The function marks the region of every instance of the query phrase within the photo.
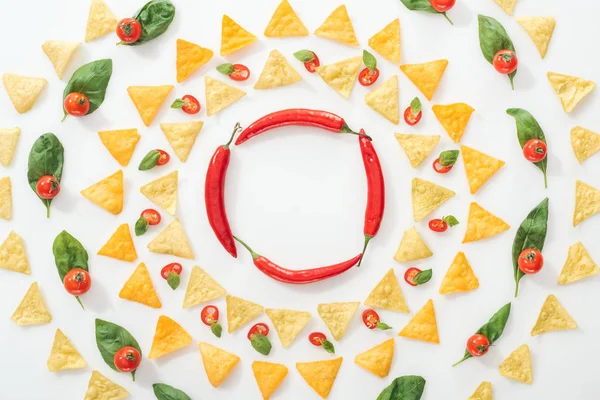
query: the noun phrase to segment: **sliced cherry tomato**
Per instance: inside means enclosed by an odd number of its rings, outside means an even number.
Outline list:
[[[170,263],[162,268],[161,271],[161,275],[163,279],[167,280],[170,273],[174,273],[178,275],[180,275],[182,271],[182,265],[178,263]]]
[[[136,42],[141,36],[142,32],[142,28],[140,22],[133,18],[124,18],[117,24],[116,31],[117,35],[122,42],[126,44],[130,44]]]
[[[378,69],[376,67],[373,72],[369,68],[364,68],[360,73],[358,79],[360,84],[364,86],[369,86],[373,84],[377,81],[378,78],[380,73]]]
[[[435,171],[436,172],[442,174],[448,173],[453,167],[454,166],[443,166],[440,164],[440,160],[438,157],[433,163],[433,168]]]
[[[522,251],[519,256],[518,261],[518,266],[521,271],[526,274],[535,274],[539,272],[543,266],[543,256],[537,249],[529,248]]]
[[[524,156],[528,161],[536,163],[542,161],[546,157],[547,153],[547,145],[542,140],[536,139],[529,139],[523,147],[523,152]]]
[[[159,212],[153,209],[146,209],[141,213],[141,217],[142,217],[147,221],[149,225],[156,225],[160,223],[161,221],[161,216]]]
[[[90,105],[88,97],[84,94],[77,92],[72,92],[65,97],[64,104],[64,111],[69,115],[78,117],[86,115],[90,109]]]
[[[313,59],[310,61],[304,63],[305,68],[308,72],[313,73],[317,70],[315,69],[320,66],[320,61],[317,55],[313,52]]]
[[[58,195],[60,191],[60,185],[58,181],[54,176],[50,175],[45,175],[40,178],[36,184],[36,192],[40,198],[45,199],[52,199]]]
[[[201,107],[199,102],[194,96],[190,95],[184,95],[182,99],[185,103],[181,108],[185,113],[190,114],[196,114],[200,111]]]
[[[269,328],[266,324],[262,323],[258,323],[253,326],[252,326],[247,335],[247,337],[250,341],[252,339],[252,335],[257,334],[261,334],[265,336],[268,336],[269,332]]]
[[[413,126],[417,124],[421,119],[422,115],[422,111],[419,111],[416,115],[412,113],[412,107],[408,106],[410,107],[407,107],[404,113],[404,119],[407,124],[411,126]]]
[[[230,73],[229,76],[232,80],[237,81],[243,81],[247,80],[250,76],[250,71],[245,65],[241,64],[233,64],[233,72]]]
[[[137,369],[141,362],[141,356],[139,352],[136,348],[130,346],[126,346],[118,350],[114,357],[113,361],[115,366],[119,371],[124,372],[131,372]]]
[[[429,227],[432,231],[437,232],[445,232],[448,228],[448,224],[444,221],[441,219],[432,219],[429,223]]]
[[[490,346],[490,342],[487,337],[481,334],[475,334],[469,338],[467,342],[466,347],[468,351],[473,357],[477,357],[482,356],[488,352]]]
[[[419,285],[415,282],[415,279],[416,275],[423,271],[415,267],[411,267],[405,272],[404,277],[405,281],[411,286],[415,286]]]
[[[208,305],[203,308],[201,312],[201,320],[205,325],[210,326],[214,323],[218,322],[219,318],[219,312],[218,308],[212,305]]]
[[[310,343],[316,346],[320,347],[326,339],[326,335],[320,332],[314,332],[310,334],[308,338]]]
[[[516,70],[518,66],[518,59],[514,51],[508,50],[499,50],[494,56],[493,61],[493,65],[496,70],[501,74],[510,74]]]
[[[84,294],[90,289],[91,283],[91,278],[89,274],[86,270],[79,268],[73,268],[65,275],[64,280],[64,286],[67,292],[72,295],[77,296]]]
[[[433,9],[434,9],[438,12],[445,12],[451,9],[452,9],[456,2],[456,0],[430,0],[431,5]]]
[[[170,159],[170,155],[166,152],[163,150],[157,149],[157,150],[160,154],[160,156],[156,163],[157,166],[161,166],[166,164],[168,163]]]

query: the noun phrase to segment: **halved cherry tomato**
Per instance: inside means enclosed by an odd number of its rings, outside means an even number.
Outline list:
[[[431,5],[433,9],[439,12],[445,12],[449,10],[455,5],[456,1],[457,0],[430,0]]]
[[[79,268],[73,268],[65,275],[64,280],[64,286],[67,292],[72,295],[77,296],[84,294],[90,289],[91,283],[91,278],[89,274],[86,270]]]
[[[521,271],[526,274],[535,274],[539,272],[543,266],[543,256],[537,249],[529,248],[522,251],[519,256],[518,261],[518,266]]]
[[[358,79],[360,84],[364,86],[369,86],[375,83],[376,82],[378,78],[380,73],[378,69],[376,68],[372,71],[368,68],[364,68],[360,73]]]
[[[140,22],[133,18],[123,18],[117,25],[116,29],[116,33],[119,38],[123,43],[130,44],[136,42],[141,36],[142,32],[142,28]]]
[[[243,81],[247,80],[250,76],[250,72],[249,70],[245,65],[241,64],[233,64],[233,72],[230,73],[229,76],[232,80],[237,81]]]
[[[174,273],[178,275],[180,275],[182,271],[182,265],[178,263],[170,263],[162,268],[161,271],[161,275],[163,279],[167,280],[170,273]]]
[[[201,319],[201,320],[205,325],[210,326],[215,323],[218,322],[219,316],[219,312],[218,308],[212,305],[208,305],[203,308],[200,315]]]
[[[481,334],[475,334],[468,339],[466,346],[468,352],[474,357],[478,357],[483,355],[487,353],[490,346],[490,342],[487,337]]]
[[[118,350],[115,355],[113,361],[115,366],[119,371],[124,372],[131,372],[137,369],[141,362],[141,356],[139,352],[136,348],[130,346],[126,346]]]
[[[310,334],[308,338],[310,343],[316,346],[320,347],[326,339],[326,335],[320,332],[314,332]]]
[[[450,171],[453,167],[454,166],[443,166],[440,164],[440,160],[438,157],[433,163],[433,168],[437,173],[444,174]]]
[[[146,209],[141,213],[141,217],[142,217],[147,221],[149,225],[156,225],[160,223],[161,221],[161,216],[159,212],[153,209]]]
[[[45,175],[40,178],[36,184],[36,192],[40,198],[45,199],[52,199],[58,195],[60,191],[60,185],[58,181],[54,176],[50,175]]]
[[[170,159],[170,155],[166,152],[163,150],[157,149],[157,150],[160,154],[160,156],[156,163],[157,166],[161,166],[166,164],[168,163]]]
[[[542,161],[546,157],[547,153],[547,145],[542,140],[536,139],[529,139],[523,147],[523,152],[524,156],[528,161],[536,163]]]
[[[304,63],[304,66],[307,71],[311,73],[313,73],[317,70],[315,69],[320,66],[320,61],[317,55],[313,52],[312,51],[314,59],[310,61]]]
[[[252,335],[257,334],[261,334],[265,336],[268,336],[269,332],[269,328],[266,324],[262,323],[258,323],[253,326],[252,326],[247,335],[247,337],[250,341],[252,339]]]
[[[432,231],[437,232],[445,232],[448,228],[448,224],[444,221],[441,219],[432,219],[429,223],[429,227]]]
[[[404,279],[409,285],[413,286],[417,286],[417,283],[415,283],[415,279],[416,275],[423,271],[415,267],[411,267],[406,271],[404,275]]]
[[[65,97],[64,104],[64,111],[69,115],[78,117],[86,115],[90,109],[90,105],[88,97],[84,94],[77,92],[72,92]]]
[[[516,70],[518,66],[518,59],[514,51],[508,50],[500,50],[494,55],[493,62],[494,67],[499,73],[504,74],[510,74]]]
[[[410,107],[407,107],[404,113],[404,119],[407,124],[411,126],[413,126],[417,124],[421,119],[422,115],[422,111],[419,111],[416,115],[412,113],[412,107],[408,106]]]

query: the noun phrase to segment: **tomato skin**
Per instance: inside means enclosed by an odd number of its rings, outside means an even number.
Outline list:
[[[142,210],[141,217],[143,217],[147,221],[149,225],[156,225],[160,223],[161,221],[161,216],[159,212],[153,209],[147,209],[143,211]]]
[[[196,114],[200,111],[201,107],[201,106],[199,102],[194,96],[190,95],[185,95],[181,98],[185,103],[181,108],[185,113],[190,114]]]
[[[433,163],[432,165],[435,172],[442,174],[448,173],[453,167],[454,166],[442,166],[440,163],[440,161],[438,157]]]
[[[536,274],[542,269],[544,260],[543,261],[543,256],[537,249],[529,248],[522,251],[518,259],[518,266],[521,271],[526,274]]]
[[[308,335],[309,342],[315,346],[319,347],[323,345],[323,343],[326,339],[326,335],[320,332],[314,332]]]
[[[261,334],[265,336],[268,336],[269,332],[269,328],[266,324],[262,323],[258,323],[253,326],[252,326],[247,335],[248,340],[252,340],[252,336],[256,334]]]
[[[448,224],[444,221],[441,219],[432,219],[428,224],[430,229],[435,232],[445,232],[448,228]]]
[[[137,369],[141,362],[141,356],[139,352],[136,348],[129,346],[125,346],[117,351],[114,357],[113,361],[115,366],[119,371],[124,372],[131,372]]]
[[[182,271],[182,265],[178,263],[170,263],[162,268],[161,271],[161,275],[164,280],[168,279],[168,275],[171,273],[175,273],[178,275],[180,275]]]
[[[499,50],[494,56],[493,61],[493,65],[497,72],[501,74],[510,74],[516,70],[518,66],[518,59],[516,55],[513,51],[509,50]]]
[[[377,328],[377,324],[380,322],[380,318],[378,314],[375,310],[370,309],[366,309],[362,314],[362,318],[363,322],[367,328],[372,330],[376,328]]]
[[[64,104],[64,109],[67,114],[78,117],[86,115],[90,109],[90,105],[88,97],[84,94],[77,92],[73,92],[65,97]]]
[[[170,160],[170,156],[167,152],[163,150],[157,149],[157,150],[160,154],[160,156],[156,164],[157,166],[161,166],[167,164]]]
[[[375,83],[377,80],[380,74],[379,70],[376,67],[374,71],[369,70],[369,68],[364,68],[360,73],[358,78],[359,82],[362,86],[369,86]]]
[[[245,65],[241,64],[233,64],[234,69],[232,73],[228,75],[231,79],[235,81],[243,81],[247,80],[250,76],[250,71]]]
[[[202,309],[200,317],[201,317],[201,320],[205,325],[210,326],[214,323],[218,322],[219,316],[219,311],[217,307],[212,305],[207,305]]]
[[[47,200],[56,197],[60,192],[60,184],[54,176],[50,175],[45,175],[40,178],[36,184],[36,192],[40,198]]]
[[[412,113],[411,106],[407,107],[404,113],[404,119],[407,124],[411,126],[413,126],[417,124],[421,119],[422,115],[422,111],[421,111],[417,114],[416,115]]]
[[[468,352],[474,357],[479,357],[484,355],[489,351],[490,342],[487,337],[481,334],[475,334],[468,339],[466,346]]]
[[[66,291],[70,294],[76,296],[82,295],[88,292],[91,286],[91,278],[89,274],[86,270],[79,268],[73,268],[65,275],[64,282],[64,286]]]
[[[413,286],[417,286],[417,283],[414,282],[416,275],[423,271],[415,267],[411,267],[406,271],[404,275],[404,279],[409,285]]]
[[[451,9],[452,9],[456,2],[456,0],[431,0],[431,5],[436,11],[441,12],[445,12]]]
[[[529,161],[534,163],[542,161],[546,157],[547,153],[547,145],[542,140],[536,139],[531,139],[527,141],[523,147],[523,154],[525,158]]]
[[[119,38],[122,42],[126,44],[130,44],[136,42],[141,36],[142,32],[142,28],[140,22],[133,18],[123,18],[117,25],[116,29],[116,33]]]
[[[313,52],[312,53],[314,58],[310,61],[304,63],[304,66],[307,71],[311,73],[313,73],[317,70],[315,69],[320,66],[320,61],[317,55]]]

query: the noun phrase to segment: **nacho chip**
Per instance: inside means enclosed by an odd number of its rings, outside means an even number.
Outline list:
[[[506,222],[484,209],[475,202],[471,202],[470,206],[467,227],[463,241],[463,243],[468,243],[492,237],[509,229],[511,227]]]
[[[160,123],[161,130],[162,130],[178,158],[179,158],[181,162],[186,162],[189,155],[193,147],[197,137],[203,126],[203,121],[191,121],[193,122],[173,123]]]
[[[130,232],[129,224],[125,223],[125,224],[120,225],[110,238],[98,252],[97,254],[125,261],[132,262],[137,259],[137,253]]]
[[[490,178],[505,164],[505,162],[471,148],[463,145],[461,149],[465,170],[470,189],[470,194],[475,194],[487,181]]]
[[[151,359],[160,357],[180,349],[192,343],[192,338],[190,334],[174,320],[162,314],[158,319],[152,345],[148,358]]]
[[[229,17],[224,14],[222,18],[222,26],[221,47],[220,52],[221,56],[225,56],[235,52],[253,43],[257,40],[256,36],[247,31]]]
[[[430,257],[434,254],[431,251],[422,239],[415,227],[405,231],[398,248],[394,256],[394,259],[399,262],[406,262],[418,260]]]
[[[46,324],[51,322],[52,317],[45,304],[37,283],[38,282],[33,282],[29,288],[21,302],[13,314],[11,319],[15,324],[20,326]]]
[[[154,308],[161,308],[162,306],[161,302],[156,292],[147,268],[144,263],[140,263],[128,280],[125,283],[119,294],[120,298],[136,302]]]
[[[2,177],[0,180],[0,219],[8,220],[12,220],[12,187],[10,177]]]
[[[154,203],[164,209],[168,214],[174,216],[177,210],[178,190],[178,171],[176,170],[162,177],[152,181],[144,185],[139,189],[141,193]]]
[[[414,178],[412,182],[412,198],[414,221],[417,222],[421,220],[441,206],[444,203],[455,195],[455,192],[422,179],[418,178]]]
[[[365,100],[366,104],[394,124],[399,124],[399,106],[398,77],[394,75],[378,87],[365,95]]]
[[[436,117],[448,134],[451,139],[456,143],[459,143],[463,136],[471,116],[474,111],[472,107],[465,103],[453,103],[455,104],[443,105],[435,105],[431,108]]]
[[[360,304],[360,302],[337,302],[339,303],[319,304],[318,307],[318,312],[320,317],[327,326],[335,339],[339,341],[343,338],[348,327]]]
[[[561,101],[564,111],[568,113],[572,112],[579,103],[585,97],[596,87],[595,83],[591,81],[572,76],[549,72],[547,73],[548,79],[557,95],[558,95]]]
[[[9,166],[12,160],[21,131],[20,128],[0,128],[0,164],[5,167]]]
[[[435,148],[439,142],[441,136],[437,135],[400,134],[395,132],[395,136],[398,142],[404,151],[412,167],[416,168],[422,164]]]
[[[288,369],[285,365],[267,362],[255,361],[252,364],[253,373],[258,386],[264,400],[268,400],[275,390],[277,389],[288,374]]]
[[[535,336],[544,333],[555,331],[568,330],[577,329],[577,324],[559,302],[554,295],[549,295],[546,299],[543,305],[537,320],[531,331],[531,336]]]
[[[571,131],[571,142],[573,150],[578,161],[581,164],[587,159],[596,153],[600,150],[600,134],[595,133],[580,126],[576,126]]]
[[[262,306],[235,296],[227,295],[226,298],[227,320],[228,326],[228,333],[231,333],[245,325],[258,316],[263,313],[264,309]]]
[[[321,398],[326,399],[329,395],[335,381],[343,360],[343,356],[335,359],[311,362],[297,362],[296,367],[301,376],[306,382]]]
[[[211,276],[198,266],[194,266],[190,275],[183,303],[183,308],[187,308],[225,296],[226,292],[224,288],[219,285]]]
[[[455,257],[447,272],[441,284],[439,293],[443,295],[458,292],[468,292],[477,289],[479,286],[479,281],[468,262],[464,253],[460,251]]]
[[[324,38],[331,39],[350,46],[359,46],[359,43],[355,35],[354,29],[345,5],[341,5],[330,14],[323,23],[314,33],[316,35]]]
[[[528,346],[524,344],[511,353],[508,358],[501,363],[499,367],[500,373],[505,377],[517,380],[529,384],[533,383],[532,377],[533,373],[532,368],[531,354]]]
[[[70,60],[81,43],[75,42],[53,41],[47,41],[42,45],[42,49],[53,65],[56,73],[60,80],[62,78],[65,70]]]
[[[579,180],[576,183],[576,196],[573,220],[573,227],[577,226],[581,222],[594,215],[600,211],[600,190],[597,189]]]
[[[47,80],[43,78],[28,77],[16,74],[8,73],[3,73],[2,78],[3,84],[8,95],[13,105],[18,113],[22,114],[30,110],[35,103],[41,92],[47,84]]]
[[[508,15],[512,15],[514,10],[514,8],[518,0],[494,0]]]
[[[140,139],[140,135],[138,134],[138,130],[134,128],[134,129],[103,131],[98,132],[98,134],[102,143],[117,162],[123,167],[127,166]]]
[[[438,86],[444,74],[446,68],[449,60],[443,59],[426,63],[418,64],[405,64],[400,66],[401,71],[403,72],[423,94],[427,99],[431,101],[432,97]]]
[[[566,261],[561,272],[558,282],[560,284],[567,284],[598,274],[600,270],[587,251],[581,242],[578,242],[569,247],[567,260]],[[2,251],[0,247],[0,252]],[[0,262],[0,267],[2,266]]]
[[[276,9],[269,23],[265,29],[264,34],[267,37],[282,37],[307,36],[309,33],[307,29],[289,3],[288,0],[282,0]]]
[[[516,20],[526,31],[533,41],[542,59],[545,57],[547,52],[549,43],[552,37],[556,23],[554,17],[517,17]]]
[[[381,378],[388,376],[394,355],[394,339],[392,338],[362,353],[357,354],[354,361],[357,365],[378,376]]]
[[[88,388],[84,400],[120,400],[128,398],[130,395],[124,388],[111,381],[99,372],[94,370],[88,384]]]
[[[362,62],[362,58],[360,56],[348,59],[332,64],[320,66],[316,68],[316,71],[323,80],[326,83],[346,99],[350,97],[352,90],[357,79]]]
[[[473,395],[466,400],[493,400],[492,395],[492,385],[490,382],[484,381],[479,386],[473,394]]]
[[[207,116],[213,115],[224,109],[237,101],[247,94],[243,91],[207,76],[205,76],[205,92],[207,112]]]
[[[281,309],[265,309],[265,312],[271,320],[281,342],[284,348],[288,348],[293,342],[298,335],[310,320],[311,314],[307,312]]]
[[[82,195],[94,203],[115,215],[119,214],[123,208],[124,199],[123,178],[123,173],[121,169],[115,173],[87,188],[81,191]]]
[[[176,78],[178,83],[182,82],[192,75],[196,70],[208,62],[213,56],[213,51],[207,48],[202,47],[194,43],[181,39],[177,39],[176,44],[176,69],[177,73]]]
[[[86,29],[85,41],[89,42],[104,35],[115,31],[118,21],[116,17],[102,0],[92,0],[92,2],[89,13]]]
[[[298,73],[288,62],[286,58],[278,50],[272,50],[270,53],[259,78],[253,89],[262,90],[291,85],[302,80],[301,76]]]
[[[194,254],[187,237],[179,220],[180,219],[175,219],[157,236],[147,246],[150,252],[162,254],[168,254],[188,259],[194,259]]]
[[[392,311],[405,313],[409,313],[410,311],[399,286],[397,278],[393,269],[390,269],[371,292],[364,303],[367,307],[381,308]]]
[[[173,88],[173,85],[165,85],[161,86],[131,86],[127,88],[128,93],[130,98],[134,104],[143,122],[147,127],[150,126],[161,106]]]
[[[57,329],[55,335],[53,344],[50,355],[47,361],[47,365],[49,372],[54,372],[67,369],[77,369],[84,368],[88,365],[83,358],[60,329]]]
[[[23,243],[23,241],[21,237],[13,231],[11,231],[5,241],[0,246],[0,268],[22,273],[27,275],[31,274],[30,266],[28,260]]]
[[[440,344],[437,325],[434,306],[431,298],[415,315],[411,320],[402,330],[398,335],[404,337],[418,340],[436,344]]]
[[[401,48],[400,25],[399,19],[397,18],[384,27],[384,28],[369,39],[368,44],[375,51],[393,63],[399,64],[401,57]]]
[[[223,381],[227,378],[235,366],[239,363],[240,359],[239,357],[233,354],[207,343],[202,342],[198,344],[202,357],[205,370],[209,381],[213,387],[217,387],[221,385]]]

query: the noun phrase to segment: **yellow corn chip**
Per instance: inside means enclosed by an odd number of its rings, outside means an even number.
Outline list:
[[[465,170],[470,188],[470,193],[475,194],[487,181],[491,177],[505,164],[505,162],[471,148],[463,145],[461,149]]]
[[[150,126],[161,106],[173,88],[173,85],[164,85],[162,86],[131,86],[127,88],[128,93],[138,112],[143,122],[147,127]]]
[[[399,124],[399,106],[398,77],[394,75],[381,85],[365,95],[365,100],[366,104],[394,124]]]
[[[88,384],[88,388],[84,400],[120,400],[128,398],[130,395],[124,388],[111,381],[99,372],[94,370]]]
[[[323,80],[326,83],[346,99],[350,97],[353,88],[357,78],[362,62],[362,58],[359,56],[331,64],[317,67],[316,71]]]
[[[0,164],[5,167],[9,166],[12,160],[21,131],[20,128],[0,128]]]
[[[343,360],[343,356],[335,359],[311,362],[297,362],[296,367],[301,376],[306,382],[321,398],[326,399],[329,395],[335,381]]]
[[[104,179],[81,191],[81,194],[97,205],[101,207],[115,215],[119,214],[123,208],[124,197],[123,180],[123,173],[121,169],[115,173]]]
[[[137,254],[134,243],[131,236],[129,226],[127,223],[120,225],[110,238],[98,252],[97,254],[125,261],[132,262],[137,259]]]
[[[389,373],[394,355],[394,339],[392,338],[362,353],[356,355],[354,362],[359,366],[376,375],[382,378],[386,377]]]
[[[508,358],[501,363],[499,367],[500,373],[505,377],[517,380],[531,385],[533,381],[533,374],[531,356],[529,348],[525,343],[511,353]]]
[[[400,64],[401,54],[400,19],[396,19],[388,24],[380,31],[371,37],[368,42],[369,46],[378,53],[392,62],[398,64]]]
[[[494,0],[508,15],[512,15],[514,10],[514,8],[518,0]]]
[[[454,196],[455,192],[419,178],[414,178],[412,182],[412,198],[414,221],[417,222],[424,218],[439,207],[445,202]]]
[[[459,252],[455,257],[446,274],[441,284],[439,293],[443,295],[458,292],[466,292],[474,290],[479,287],[479,282],[467,260],[463,252]]]
[[[281,37],[302,36],[306,36],[309,34],[307,29],[289,3],[288,0],[282,0],[276,9],[269,23],[265,29],[264,34],[267,37]]]
[[[227,295],[226,298],[226,305],[228,329],[228,333],[231,333],[245,325],[264,312],[264,308],[262,306],[235,296]]]
[[[577,324],[559,302],[554,295],[550,295],[546,298],[539,315],[537,321],[531,331],[531,336],[535,336],[544,333],[555,331],[577,329]]]
[[[175,219],[155,238],[147,246],[151,253],[152,252],[162,254],[168,254],[188,259],[193,259],[194,257],[193,251],[181,224],[179,219]]]
[[[310,320],[311,314],[307,312],[281,309],[265,309],[265,312],[271,320],[281,342],[284,348],[288,348],[293,342],[298,335]]]
[[[161,308],[162,305],[155,290],[147,268],[144,263],[140,263],[128,280],[125,283],[119,294],[120,298],[136,302],[154,308]]]
[[[367,307],[381,308],[392,311],[405,313],[409,313],[410,311],[399,286],[397,278],[393,269],[390,269],[371,292],[364,303]]]
[[[542,59],[544,58],[547,52],[549,43],[552,37],[556,23],[554,17],[517,17],[516,20],[525,30],[533,41],[539,52]]]
[[[0,246],[0,268],[22,273],[27,275],[31,274],[30,266],[28,260],[23,243],[22,238],[12,230],[5,241]]]
[[[52,317],[45,304],[37,283],[37,282],[32,283],[24,297],[10,319],[16,324],[20,326],[46,324],[51,322]]]
[[[430,257],[434,254],[431,251],[422,239],[415,227],[414,227],[404,232],[402,239],[394,257],[395,260],[399,262],[406,262],[413,261]]]
[[[398,335],[401,336],[436,344],[440,344],[434,306],[432,300],[430,299],[402,330]]]
[[[240,357],[207,343],[202,342],[198,344],[202,357],[205,370],[209,381],[213,387],[217,387],[221,385],[224,380],[226,379],[233,369],[239,362]]]
[[[6,220],[12,220],[12,187],[10,177],[4,177],[0,179],[0,218]]]
[[[600,150],[600,134],[595,133],[580,126],[576,126],[571,131],[571,142],[573,150],[577,159],[580,164]],[[1,135],[0,140],[1,142]]]
[[[285,365],[267,362],[255,361],[252,364],[253,373],[258,386],[264,400],[268,400],[275,390],[277,389],[288,374],[288,369]]]
[[[194,266],[190,275],[183,304],[183,308],[187,308],[225,296],[226,292],[211,276],[198,266]]]
[[[426,63],[418,64],[405,64],[400,66],[401,71],[403,72],[423,94],[430,101],[441,80],[448,64],[448,60],[442,59]]]
[[[177,74],[176,78],[178,83],[182,82],[192,75],[197,69],[207,63],[213,56],[213,51],[207,48],[202,47],[194,43],[181,39],[177,39],[176,44],[176,68]]]
[[[291,85],[302,80],[301,76],[298,73],[288,62],[286,58],[278,50],[272,50],[270,53],[259,78],[253,89],[262,90]]]
[[[75,42],[53,41],[47,41],[42,45],[42,49],[53,65],[59,79],[62,79],[65,70],[70,60],[81,43]]]
[[[597,85],[592,81],[582,79],[577,77],[550,72],[548,72],[547,75],[548,79],[557,95],[558,95],[561,101],[564,111],[568,113],[572,112],[579,102],[591,92]]]
[[[162,208],[170,215],[175,215],[177,208],[178,186],[178,171],[176,170],[162,177],[152,181],[144,185],[140,188],[140,192],[150,200]]]
[[[229,17],[227,15],[223,15],[222,22],[222,26],[221,47],[220,52],[221,56],[225,56],[235,52],[253,43],[257,40],[256,36],[247,31]]]
[[[435,148],[439,142],[441,136],[437,135],[400,134],[395,132],[395,136],[398,142],[404,151],[412,167],[416,168],[422,164]]]
[[[152,345],[148,358],[151,359],[163,356],[180,349],[192,343],[192,338],[188,332],[176,322],[172,319],[162,314],[158,319]]]
[[[587,251],[581,242],[578,242],[569,247],[567,260],[566,261],[561,272],[558,282],[560,284],[567,284],[598,274],[600,270]]]
[[[335,40],[341,43],[352,46],[359,46],[359,43],[356,37],[352,23],[348,15],[347,10],[345,5],[341,5],[332,12],[323,23],[314,33],[317,36],[329,39]]]
[[[102,0],[92,0],[92,2],[89,13],[86,29],[85,41],[89,42],[104,35],[115,31],[118,22],[115,16]]]
[[[455,143],[459,143],[466,129],[466,127],[474,110],[472,107],[464,103],[453,103],[455,104],[443,105],[435,105],[431,108],[436,117],[451,138]]]
[[[189,155],[193,147],[197,137],[203,126],[203,121],[193,121],[192,122],[174,123],[160,123],[161,130],[162,130],[178,158],[183,162],[186,162]]]
[[[493,400],[492,395],[492,384],[489,382],[485,381],[481,383],[477,389],[473,394],[468,400]]]
[[[54,372],[67,369],[77,369],[84,368],[88,365],[83,358],[60,329],[57,329],[55,335],[51,352],[47,362],[47,367],[50,372]]]
[[[471,202],[470,206],[467,227],[463,241],[465,243],[481,240],[494,236],[509,229],[511,227],[506,222],[484,209],[475,202]]]
[[[600,190],[597,189],[579,180],[576,183],[576,196],[573,220],[573,226],[576,226],[586,219],[594,215],[600,211]]]
[[[350,323],[360,304],[360,302],[337,302],[339,303],[319,304],[318,307],[318,312],[320,317],[327,326],[335,339],[339,341],[342,339]]]
[[[237,101],[246,95],[244,91],[238,89],[205,75],[205,91],[207,111],[207,116],[213,115],[224,109]]]
[[[47,84],[47,80],[43,78],[28,77],[16,74],[8,73],[3,73],[2,78],[3,84],[8,95],[13,105],[18,113],[22,114],[28,111],[32,108],[41,92]]]
[[[132,129],[101,131],[98,134],[102,143],[117,162],[123,167],[127,166],[140,139],[137,129]]]

